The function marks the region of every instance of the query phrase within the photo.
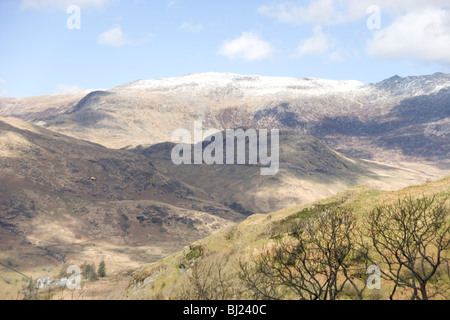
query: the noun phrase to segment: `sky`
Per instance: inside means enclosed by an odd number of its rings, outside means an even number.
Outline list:
[[[450,72],[450,0],[309,0],[305,1],[247,0],[0,0],[0,97],[22,97],[73,92],[77,90],[109,88],[138,79],[156,79],[202,72],[225,72],[268,76],[309,77],[342,80],[357,80],[373,84],[394,75],[406,76]]]

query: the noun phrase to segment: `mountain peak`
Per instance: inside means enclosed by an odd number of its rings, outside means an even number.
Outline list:
[[[139,80],[131,82],[115,88],[117,90],[138,90],[143,89],[147,91],[181,92],[187,94],[194,92],[201,95],[217,94],[222,95],[259,95],[274,94],[284,92],[301,91],[311,94],[321,94],[331,92],[346,92],[361,88],[366,84],[352,80],[330,80],[315,78],[283,77],[276,77],[256,75],[250,75],[231,73],[208,72],[206,73],[192,73],[177,77],[149,80]]]
[[[398,75],[395,75],[393,76],[387,80],[399,80],[404,79]]]
[[[450,74],[440,73],[436,73],[432,75],[429,75],[401,77],[397,75],[394,76],[374,84],[369,85],[369,86],[379,90],[387,91],[394,96],[405,95],[409,95],[413,96],[437,92],[442,89],[450,85]]]

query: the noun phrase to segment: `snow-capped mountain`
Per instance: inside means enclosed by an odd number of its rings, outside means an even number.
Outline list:
[[[144,90],[156,92],[166,92],[169,90],[190,93],[208,94],[212,91],[224,90],[229,95],[237,94],[256,95],[266,95],[290,92],[295,92],[299,90],[312,94],[320,94],[334,92],[347,92],[356,90],[362,88],[365,84],[358,81],[340,81],[311,78],[273,77],[227,73],[196,73],[185,75],[180,77],[152,80],[139,80],[116,87],[112,90]]]
[[[390,78],[369,86],[377,90],[386,91],[395,96],[406,95],[416,96],[417,95],[434,93],[450,86],[450,74],[440,73],[436,73],[429,76],[411,76],[403,78],[397,75]]]
[[[400,161],[429,161],[446,162],[450,157],[450,75],[441,73],[426,76],[394,77],[372,84],[349,80],[344,81],[309,78],[290,78],[224,73],[199,73],[164,79],[134,81],[108,90],[96,91],[87,94],[0,100],[0,115],[18,117],[68,135],[102,144],[114,148],[132,147],[170,141],[172,132],[179,128],[192,129],[193,121],[202,121],[205,128],[225,129],[240,126],[256,128],[276,128],[315,136],[339,151],[359,157],[396,163]]]

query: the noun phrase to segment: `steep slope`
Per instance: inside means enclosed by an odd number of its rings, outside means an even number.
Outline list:
[[[84,90],[68,94],[57,94],[34,97],[18,98],[4,98],[0,97],[0,116],[10,116],[19,118],[28,121],[44,118],[58,114],[67,112],[77,105],[80,100],[93,90]]]
[[[418,197],[436,195],[438,199],[449,199],[450,193],[450,177],[442,180],[422,185],[391,192],[382,192],[364,187],[354,188],[330,198],[305,205],[286,209],[266,215],[254,215],[239,224],[217,232],[206,238],[191,244],[182,251],[157,262],[144,266],[134,273],[124,296],[130,299],[195,299],[193,284],[189,279],[200,275],[200,284],[207,290],[215,287],[208,287],[210,283],[218,284],[220,278],[222,287],[216,286],[219,291],[224,288],[232,295],[245,299],[251,297],[237,274],[241,271],[239,263],[248,261],[257,256],[264,250],[268,249],[280,242],[280,238],[292,230],[290,226],[306,219],[323,216],[328,210],[339,209],[352,212],[357,218],[358,226],[363,226],[368,213],[378,205],[395,203],[400,198],[409,196]],[[383,279],[382,290],[365,290],[364,299],[390,299],[387,291],[389,287]],[[449,288],[449,278],[438,278],[443,288]],[[450,291],[446,291],[442,296],[433,298],[447,299],[450,297]],[[358,298],[349,294],[345,299]],[[361,271],[365,275],[365,267]],[[444,274],[447,267],[443,266]],[[445,255],[449,258],[448,251]]]
[[[199,239],[244,217],[210,198],[206,194],[190,188],[177,180],[168,178],[156,170],[147,158],[124,151],[108,149],[104,147],[58,134],[14,118],[0,118],[0,262],[11,261],[11,266],[27,274],[32,274],[43,267],[56,266],[62,262],[71,262],[80,265],[85,261],[97,261],[103,257],[113,270],[135,267],[142,263],[163,257],[181,248],[192,239]]]
[[[114,276],[167,256],[187,244],[228,226],[252,213],[266,213],[326,198],[357,184],[385,190],[391,190],[447,176],[450,171],[450,75],[444,74],[403,78],[396,76],[375,84],[305,78],[278,78],[229,74],[207,73],[160,80],[140,80],[107,90],[85,91],[73,94],[13,99],[0,97],[0,115],[9,116],[0,120],[0,263],[35,277],[44,274],[43,268],[55,267],[64,262],[81,265],[85,261],[98,263],[103,257]],[[215,128],[220,130],[238,127],[280,129],[280,172],[275,176],[260,176],[260,166],[210,166],[204,165],[174,166],[170,158],[172,132],[180,128],[192,130],[195,121],[202,121],[204,129]],[[4,287],[11,288],[11,272],[1,267],[0,272],[0,293]],[[222,238],[214,240],[213,247],[228,244],[222,240],[235,237],[235,229],[230,227]],[[257,214],[246,222],[266,227],[268,220]],[[350,199],[356,199],[361,207],[367,199],[364,194],[350,192]],[[271,230],[253,229],[248,236],[252,241]],[[429,185],[445,189],[449,179]],[[135,279],[146,278],[148,269]],[[164,289],[153,293],[168,296]],[[179,276],[171,271],[168,278]],[[11,289],[13,298],[18,293]],[[367,192],[379,195],[379,191]]]
[[[146,148],[140,147],[131,151],[147,156],[159,171],[168,176],[175,177],[187,184],[202,190],[214,199],[243,214],[260,213],[269,213],[284,208],[302,204],[331,196],[348,188],[355,185],[366,185],[386,190],[398,189],[409,185],[421,183],[433,178],[433,175],[348,157],[334,151],[315,138],[287,131],[280,132],[279,145],[279,172],[274,176],[263,176],[260,172],[261,165],[248,165],[248,141],[246,146],[247,156],[247,165],[174,165],[171,159],[171,152],[175,144],[171,143],[164,143]],[[203,151],[208,145],[212,142],[203,142]],[[224,140],[223,150],[227,151]],[[223,131],[222,136],[226,137]]]
[[[54,97],[53,112],[47,106],[40,104],[41,97],[24,100],[9,99],[7,103],[0,104],[0,114],[11,115],[38,123],[59,132],[114,148],[133,147],[170,141],[171,132],[179,128],[191,129],[194,121],[203,121],[205,128],[213,127],[220,130],[242,126],[254,128],[277,128],[315,136],[336,150],[354,156],[395,164],[410,162],[426,164],[448,168],[449,150],[449,127],[450,75],[439,73],[433,75],[401,78],[396,76],[374,84],[366,84],[355,81],[336,81],[308,78],[282,78],[213,73],[187,75],[175,78],[152,80],[140,80],[107,90],[91,92],[75,104],[64,102],[70,97]],[[23,110],[10,107],[17,103]]]

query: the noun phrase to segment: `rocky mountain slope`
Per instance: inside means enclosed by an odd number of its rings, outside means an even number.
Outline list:
[[[168,177],[158,171],[148,158],[125,151],[107,149],[102,146],[68,137],[14,118],[0,118],[0,262],[10,261],[12,267],[31,275],[42,266],[57,266],[67,261],[81,265],[85,261],[96,261],[102,257],[107,260],[112,271],[136,266],[163,257],[193,240],[201,238],[217,230],[243,219],[242,215],[212,199],[200,190],[193,189],[178,180]]]
[[[420,182],[435,176],[344,156],[334,151],[315,138],[284,131],[280,136],[280,172],[275,176],[261,176],[259,165],[208,166],[204,165],[176,166],[171,162],[170,155],[173,144],[165,143],[149,147],[125,150],[109,149],[97,144],[72,138],[14,118],[0,118],[0,234],[2,241],[0,247],[0,262],[8,261],[11,267],[34,276],[41,275],[48,266],[57,266],[63,262],[79,264],[90,261],[106,260],[113,274],[138,267],[143,263],[154,261],[178,250],[187,244],[228,226],[254,212],[266,212],[327,197],[356,184],[364,184],[386,189],[394,189]],[[7,284],[6,289],[18,293]]]
[[[374,84],[366,84],[355,81],[337,81],[308,78],[282,78],[213,73],[193,74],[175,78],[152,80],[138,80],[112,89],[92,92],[81,98],[77,95],[51,97],[52,104],[41,103],[49,97],[0,100],[0,115],[13,116],[32,121],[55,131],[113,148],[133,147],[170,141],[171,132],[179,128],[192,129],[194,120],[203,121],[205,129],[211,127],[220,130],[242,126],[254,128],[277,128],[315,136],[336,150],[354,156],[396,164],[404,162],[428,163],[448,169],[450,123],[450,75],[439,73],[432,75],[401,78],[396,76]]]
[[[279,139],[279,172],[273,176],[264,176],[260,174],[260,165],[174,165],[171,159],[171,151],[175,145],[174,143],[164,143],[155,145],[148,148],[139,147],[130,151],[144,155],[149,158],[158,170],[167,176],[176,177],[187,185],[200,189],[217,201],[243,214],[262,213],[268,213],[319,199],[328,197],[355,185],[365,185],[386,190],[394,190],[410,185],[419,184],[437,177],[431,173],[427,174],[415,171],[345,156],[331,149],[314,137],[302,135],[291,131],[281,131]],[[204,142],[203,151],[212,142]],[[246,159],[248,164],[248,142]]]
[[[208,73],[156,80],[140,80],[107,90],[83,91],[74,94],[24,98],[0,98],[0,129],[0,262],[30,275],[41,276],[45,268],[67,262],[78,264],[106,260],[112,274],[118,275],[164,257],[199,239],[242,220],[249,214],[270,212],[330,197],[355,185],[363,185],[377,189],[392,190],[448,176],[450,171],[450,75],[446,74],[403,78],[396,76],[375,84],[305,78],[279,78],[230,74]],[[171,135],[177,128],[193,131],[194,121],[202,121],[204,130],[211,128],[222,130],[230,128],[280,129],[280,170],[276,176],[261,176],[259,165],[188,165],[175,166],[170,158],[172,148]],[[0,269],[0,293],[16,294],[9,269]],[[255,216],[258,223],[264,218]]]

